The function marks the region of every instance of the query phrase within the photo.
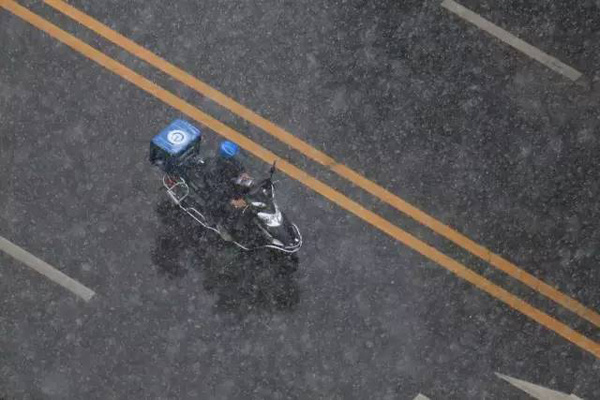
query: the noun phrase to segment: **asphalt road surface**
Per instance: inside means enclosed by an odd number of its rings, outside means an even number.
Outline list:
[[[583,348],[418,253],[283,172],[277,175],[278,204],[302,230],[305,244],[299,253],[298,271],[285,273],[269,254],[247,255],[204,231],[166,201],[159,174],[147,161],[149,140],[174,118],[190,118],[10,12],[0,7],[0,234],[97,293],[88,303],[0,251],[0,399],[412,399],[420,393],[432,399],[529,399],[528,395],[494,376],[495,371],[589,400],[600,398],[600,361],[590,348]],[[600,179],[600,74],[600,3],[592,1],[495,2],[463,1],[463,5],[584,74],[575,83],[440,7],[440,1],[273,1],[76,1],[68,3],[155,53],[543,281],[592,310],[600,310]],[[22,5],[243,134],[588,338],[598,348],[600,328],[500,271],[276,139],[234,113],[161,72],[40,1],[20,1]],[[247,153],[244,159],[255,176],[266,175],[269,165]],[[207,149],[217,148],[219,133],[195,122],[205,132]]]

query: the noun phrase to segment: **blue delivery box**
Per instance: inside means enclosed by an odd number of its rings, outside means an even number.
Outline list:
[[[181,164],[191,156],[197,154],[199,150],[202,135],[201,131],[190,123],[182,119],[176,119],[152,139],[150,146],[150,152],[149,159],[152,164],[159,167],[164,171],[168,173]]]

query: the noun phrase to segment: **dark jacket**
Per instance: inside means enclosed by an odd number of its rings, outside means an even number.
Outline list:
[[[241,198],[244,194],[244,188],[236,184],[235,181],[245,170],[242,164],[235,158],[216,157],[213,161],[213,164],[210,169],[210,181],[216,198],[222,201],[228,202],[232,199]]]

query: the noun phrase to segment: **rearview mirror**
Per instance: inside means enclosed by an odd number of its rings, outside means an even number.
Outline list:
[[[270,169],[270,175],[269,179],[272,179],[273,176],[276,171],[276,166],[277,160],[275,160],[272,165]]]

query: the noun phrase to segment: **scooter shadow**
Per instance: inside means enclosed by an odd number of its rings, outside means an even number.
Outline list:
[[[160,228],[157,234],[152,255],[153,263],[158,267],[158,271],[170,279],[181,279],[198,268],[203,274],[203,288],[218,297],[215,306],[217,312],[233,313],[242,316],[249,313],[265,311],[270,312],[292,311],[299,302],[300,298],[298,283],[294,275],[298,265],[298,259],[268,251],[246,252],[223,240],[211,232],[206,231],[188,216],[175,207],[168,201],[163,201],[155,208],[160,222]]]

